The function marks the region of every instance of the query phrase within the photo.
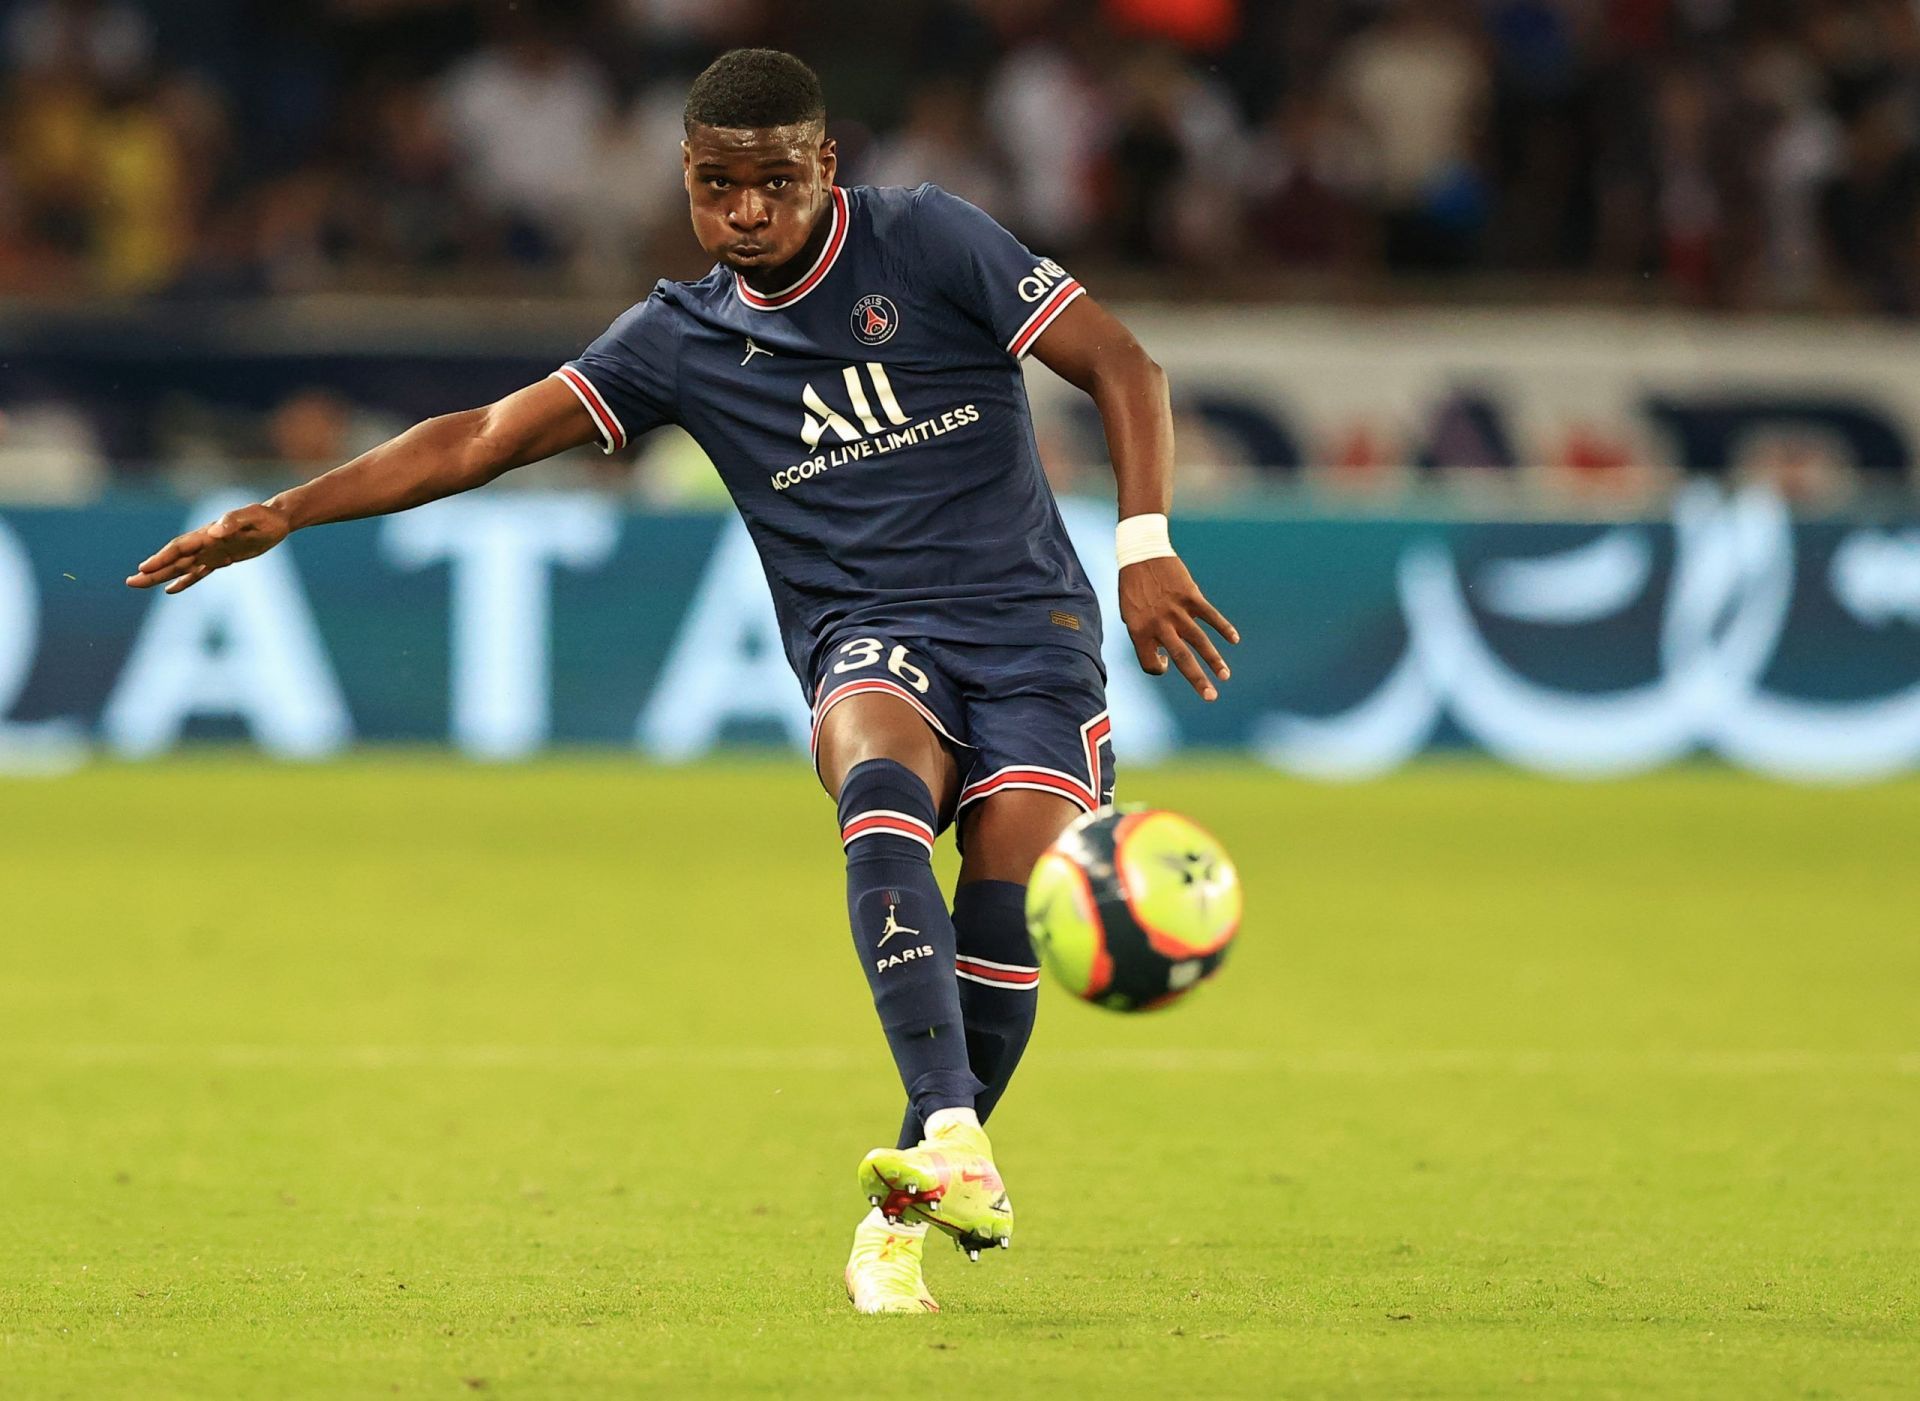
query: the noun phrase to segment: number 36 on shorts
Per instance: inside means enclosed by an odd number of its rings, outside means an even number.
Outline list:
[[[885,655],[885,670],[924,696],[930,690],[928,674],[911,660],[911,655],[905,645],[895,645],[889,650],[882,639],[871,637],[857,637],[843,643],[834,651],[838,659],[829,670],[835,675],[864,670],[876,666]]]

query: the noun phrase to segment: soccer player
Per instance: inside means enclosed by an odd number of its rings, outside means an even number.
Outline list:
[[[697,283],[661,283],[573,361],[491,406],[433,418],[316,479],[178,537],[141,564],[129,585],[176,593],[306,527],[402,510],[483,485],[509,470],[596,440],[609,453],[663,423],[681,424],[713,459],[762,557],[791,665],[813,705],[815,771],[838,805],[853,940],[909,1100],[897,1145],[867,1154],[857,1178],[872,1208],[858,1226],[844,1281],[862,1312],[937,1310],[921,1276],[921,1242],[932,1225],[969,1252],[1010,1241],[1013,1212],[982,1125],[1005,1092],[1031,1033],[1039,973],[1023,920],[1024,885],[1037,858],[1073,818],[1111,799],[1113,773],[1096,602],[1041,472],[1020,363],[1029,352],[1096,401],[1118,484],[1121,610],[1142,668],[1157,675],[1175,666],[1209,702],[1230,671],[1200,623],[1238,641],[1169,546],[1172,428],[1165,376],[1133,337],[1056,262],[1034,255],[980,210],[937,188],[840,188],[818,79],[799,59],[775,50],[734,50],[694,82],[685,109],[684,176],[696,238],[719,264]],[[950,908],[931,871],[933,843],[952,824],[964,859]]]

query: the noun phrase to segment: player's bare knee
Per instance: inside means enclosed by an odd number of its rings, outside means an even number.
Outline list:
[[[1038,858],[1082,811],[1078,806],[1054,794],[1030,790],[1011,790],[991,795],[968,809],[963,819],[965,856],[961,873],[961,881],[991,880],[1025,884]]]
[[[825,788],[837,799],[846,777],[859,763],[882,758],[901,764],[921,779],[943,811],[951,804],[958,783],[957,765],[939,737],[909,706],[887,695],[855,696],[835,706],[823,720],[818,741],[819,772]]]

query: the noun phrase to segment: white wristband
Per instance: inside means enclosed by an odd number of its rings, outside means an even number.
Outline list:
[[[1149,559],[1172,556],[1176,553],[1170,543],[1168,518],[1165,514],[1153,513],[1132,516],[1119,521],[1116,530],[1116,551],[1118,567],[1122,568]]]

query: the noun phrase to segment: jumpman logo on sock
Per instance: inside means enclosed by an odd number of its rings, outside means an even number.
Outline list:
[[[893,937],[898,934],[916,935],[921,934],[920,930],[899,925],[896,916],[897,896],[889,901],[886,919],[876,948],[883,947]]]

